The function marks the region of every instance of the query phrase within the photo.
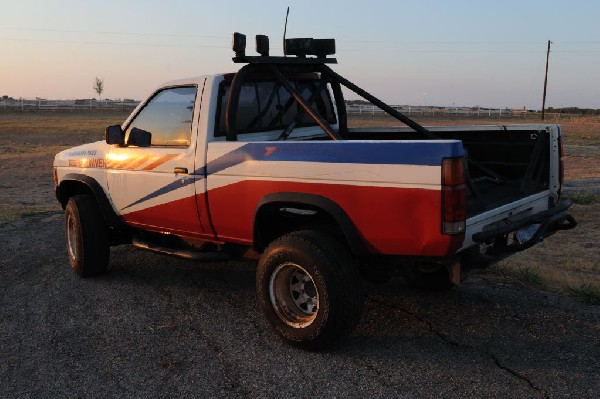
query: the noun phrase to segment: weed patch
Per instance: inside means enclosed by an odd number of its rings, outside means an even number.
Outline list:
[[[565,291],[566,295],[579,302],[586,303],[593,305],[600,305],[600,288],[587,283],[581,283],[578,285],[567,285]]]
[[[572,200],[575,204],[582,205],[588,205],[600,202],[600,194],[587,193],[582,191],[575,191],[570,193],[565,196]]]

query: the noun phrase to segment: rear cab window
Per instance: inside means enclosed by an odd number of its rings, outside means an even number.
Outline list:
[[[296,122],[296,128],[318,126],[316,122],[308,115],[302,109],[284,87],[275,81],[266,79],[250,79],[242,84],[239,99],[236,122],[236,131],[239,136],[254,133],[275,131],[280,132],[293,122],[299,112],[303,113]],[[310,74],[297,77],[288,77],[291,84],[311,106],[318,113],[330,124],[335,125],[337,121],[328,86],[323,86],[317,75]],[[227,104],[232,79],[224,79],[219,88],[214,137],[226,137],[226,124],[225,120]],[[238,138],[244,140],[243,136]]]

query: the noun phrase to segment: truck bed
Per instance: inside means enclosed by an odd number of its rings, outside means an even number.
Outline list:
[[[468,191],[467,204],[467,216],[472,216],[520,199],[549,189],[550,181],[550,125],[515,125],[508,126],[427,127],[431,132],[443,139],[460,139],[467,154]],[[360,128],[348,130],[350,140],[408,140],[423,139],[422,135],[407,128]]]

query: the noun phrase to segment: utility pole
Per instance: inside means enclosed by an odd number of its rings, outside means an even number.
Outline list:
[[[545,107],[546,97],[547,87],[548,69],[549,59],[550,47],[552,42],[548,39],[547,50],[547,57],[546,62],[545,77],[544,81],[543,100],[542,106],[541,117],[542,121],[544,120],[545,116]]]

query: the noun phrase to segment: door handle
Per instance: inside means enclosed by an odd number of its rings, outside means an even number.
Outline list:
[[[174,169],[174,173],[179,174],[188,174],[188,170],[187,168],[179,167],[175,167]]]

